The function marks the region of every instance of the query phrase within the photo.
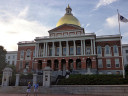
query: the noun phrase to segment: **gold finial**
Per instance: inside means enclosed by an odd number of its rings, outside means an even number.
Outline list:
[[[68,8],[70,8],[69,3],[67,7]]]

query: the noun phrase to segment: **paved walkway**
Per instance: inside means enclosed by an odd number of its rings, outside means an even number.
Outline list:
[[[36,95],[39,96],[110,96],[108,95],[52,95],[40,94]],[[0,96],[26,96],[26,94],[0,94]],[[32,96],[34,96],[34,94],[29,95]]]

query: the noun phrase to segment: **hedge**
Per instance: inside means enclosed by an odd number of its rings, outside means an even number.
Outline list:
[[[75,75],[71,75],[68,77],[70,78],[64,79],[59,80],[58,85],[115,85],[128,84],[128,77],[125,78],[125,79],[121,76],[123,75],[86,75],[76,74]]]

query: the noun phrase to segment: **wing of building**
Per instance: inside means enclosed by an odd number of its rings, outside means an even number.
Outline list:
[[[52,29],[47,32],[49,32],[49,36],[41,37],[36,37],[34,41],[30,41],[20,42],[18,44],[17,67],[17,71],[20,72],[42,72],[45,66],[49,66],[52,68],[53,72],[57,72],[59,74],[65,74],[67,71],[73,73],[78,74],[76,73],[87,74],[122,74],[122,59],[121,50],[120,35],[112,35],[98,36],[97,37],[95,33],[86,33],[84,29],[85,28],[82,28],[80,23],[78,19],[71,13],[72,10],[69,5],[66,9],[66,13],[65,14],[58,22],[55,28]]]

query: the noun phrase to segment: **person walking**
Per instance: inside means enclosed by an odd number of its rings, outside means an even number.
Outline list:
[[[39,88],[39,84],[37,83],[35,83],[34,86],[34,96],[37,96],[37,93]]]
[[[27,89],[27,93],[26,96],[30,96],[31,89],[31,85],[29,81],[28,83]]]

